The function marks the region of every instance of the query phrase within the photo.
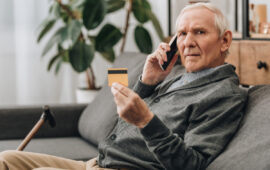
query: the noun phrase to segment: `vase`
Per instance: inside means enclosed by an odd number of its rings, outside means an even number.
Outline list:
[[[94,100],[96,96],[99,91],[100,90],[96,90],[82,89],[77,89],[76,92],[76,99],[77,103],[90,103]]]

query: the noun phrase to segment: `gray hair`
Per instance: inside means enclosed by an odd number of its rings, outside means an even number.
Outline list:
[[[217,7],[212,4],[208,3],[197,3],[189,5],[188,5],[183,8],[180,13],[177,19],[176,24],[176,30],[179,23],[179,20],[183,13],[188,10],[198,8],[205,8],[209,10],[214,13],[215,23],[215,25],[219,33],[219,37],[222,37],[224,35],[225,31],[229,29],[229,26],[227,18],[223,15],[223,14]],[[224,52],[225,58],[229,53],[229,52],[228,50]]]
[[[225,31],[229,29],[229,25],[227,19],[222,13],[219,9],[212,4],[208,3],[196,3],[194,4],[185,6],[180,13],[177,19],[176,26],[177,27],[179,23],[179,19],[184,12],[190,9],[201,8],[205,8],[213,12],[214,14],[215,20],[215,24],[219,32],[219,36],[222,37],[225,32]]]

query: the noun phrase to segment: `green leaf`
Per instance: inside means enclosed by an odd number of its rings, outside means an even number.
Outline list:
[[[152,42],[151,37],[147,30],[141,26],[137,26],[135,29],[135,40],[136,44],[141,52],[146,53],[148,54],[152,52]]]
[[[38,44],[40,41],[49,30],[50,32],[50,30],[53,26],[55,24],[56,20],[46,20],[44,24],[43,28],[40,33],[37,40]]]
[[[51,38],[48,42],[43,51],[42,56],[44,56],[53,46],[57,44],[57,45],[61,45],[63,47],[67,46],[69,42],[68,27],[62,27],[57,30],[57,31]],[[64,48],[66,49],[69,47]]]
[[[49,62],[47,69],[49,71],[50,71],[52,66],[55,62],[61,55],[59,53],[57,54],[53,57],[51,59]]]
[[[60,14],[61,8],[58,2],[54,1],[54,2],[50,8],[49,13],[49,18],[54,19],[56,19],[60,17]]]
[[[115,54],[113,48],[109,49],[108,50],[104,52],[100,52],[104,59],[105,59],[110,62],[113,62],[115,59]]]
[[[42,53],[42,56],[44,56],[53,46],[57,44],[61,44],[63,46],[68,40],[68,27],[61,27],[63,28],[59,28],[57,31],[51,38],[46,45]]]
[[[81,23],[77,20],[72,20],[69,25],[59,28],[56,32],[51,38],[46,45],[42,53],[42,57],[43,56],[56,44],[61,46],[62,48],[67,49],[68,49],[76,43],[81,32]]]
[[[69,27],[67,26],[59,29],[59,33],[55,36],[59,36],[59,43],[64,49],[68,49],[70,45],[69,41],[70,39],[69,31]]]
[[[84,4],[85,0],[71,0],[70,2],[69,0],[69,5],[70,5],[72,9],[79,9],[79,11],[81,7],[82,8]]]
[[[59,29],[50,39],[47,43],[44,49],[43,48],[42,56],[46,55],[47,53],[54,45],[59,43],[60,42]]]
[[[94,51],[93,47],[84,43],[80,41],[79,40],[69,52],[69,60],[74,70],[78,72],[82,72],[86,70],[90,65],[94,57]]]
[[[148,11],[148,15],[153,24],[154,27],[161,41],[164,41],[164,37],[165,39],[163,31],[157,18],[155,15],[152,11]]]
[[[62,12],[61,15],[62,21],[66,24],[67,24],[70,18],[70,17],[66,12]]]
[[[74,18],[69,24],[67,27],[68,27],[68,37],[69,35],[68,40],[69,38],[72,42],[71,46],[73,46],[76,42],[77,41],[79,36],[81,32],[81,29],[82,25],[78,20],[74,20]]]
[[[86,0],[86,2],[83,11],[83,22],[86,28],[89,29],[93,29],[97,27],[103,20],[105,16],[106,12],[106,5],[104,0]]]
[[[110,24],[106,24],[100,31],[97,36],[96,38],[95,45],[96,50],[100,52],[104,52],[110,49],[122,38],[122,34],[119,29],[114,26]]]
[[[149,21],[150,17],[149,19],[148,12],[151,11],[151,7],[148,1],[146,0],[134,0],[132,6],[133,4],[133,6],[132,10],[135,17],[140,23],[144,23],[148,21]]]
[[[69,51],[67,50],[65,50],[62,56],[62,61],[65,62],[69,62]]]
[[[69,62],[69,50],[66,50],[62,48],[60,44],[58,44],[58,52],[61,57],[63,62]]]
[[[91,43],[91,45],[92,43],[94,47],[95,46],[96,38],[95,36],[90,36],[89,34],[88,38],[90,39]]]
[[[125,0],[106,0],[107,6],[107,13],[111,13],[116,11],[124,7],[126,2]]]
[[[56,65],[55,70],[55,74],[59,74],[58,73],[62,64],[62,59],[59,59]]]

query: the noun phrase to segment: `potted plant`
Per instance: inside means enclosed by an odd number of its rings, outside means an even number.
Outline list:
[[[91,64],[96,53],[100,53],[107,61],[113,62],[115,58],[115,53],[113,48],[122,38],[121,52],[123,52],[126,41],[126,37],[129,25],[130,14],[133,14],[138,22],[134,32],[134,39],[140,51],[146,53],[152,52],[152,41],[149,32],[144,28],[143,24],[149,21],[152,22],[161,40],[164,39],[163,33],[159,23],[156,17],[151,10],[151,6],[147,0],[67,0],[52,0],[48,17],[42,22],[37,41],[39,42],[47,35],[53,32],[53,34],[43,49],[42,56],[47,55],[48,51],[49,51],[56,47],[55,55],[52,55],[47,68],[49,72],[54,67],[57,74],[63,62],[64,63],[69,63],[77,73],[86,72],[88,85],[87,89],[97,90],[101,87],[96,87],[95,76]],[[124,8],[126,6],[128,6],[125,22],[125,26],[123,32],[117,27],[110,23],[102,23],[106,15]],[[96,33],[98,28],[99,32],[93,35],[93,29]]]

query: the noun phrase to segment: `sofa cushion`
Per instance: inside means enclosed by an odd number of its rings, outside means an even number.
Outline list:
[[[56,156],[77,160],[81,160],[86,161],[97,156],[98,152],[97,153],[97,149],[95,146],[88,143],[82,139],[78,137],[62,137],[60,138],[42,138],[32,139],[30,143],[28,144],[24,150],[25,151],[40,153],[43,153]],[[0,151],[7,150],[14,150],[18,147],[22,140],[13,139],[11,140],[0,140]]]
[[[106,80],[101,90],[98,94],[94,101],[88,105],[86,109],[83,112],[79,120],[79,132],[83,138],[97,145],[99,141],[103,140],[106,136],[110,133],[114,126],[118,117],[116,110],[116,108],[107,80]],[[125,53],[118,57],[115,62],[113,67],[123,67],[128,68],[129,88],[132,88],[140,75],[141,74],[146,57],[146,54],[134,53]]]
[[[210,165],[207,169],[210,170],[229,170],[250,169],[263,170],[270,169],[270,136],[269,134],[270,110],[269,106],[270,102],[270,85],[263,85],[261,86],[255,86],[249,90],[249,96],[247,106],[245,110],[245,117],[240,126],[239,130],[233,139],[223,153],[214,161]]]

